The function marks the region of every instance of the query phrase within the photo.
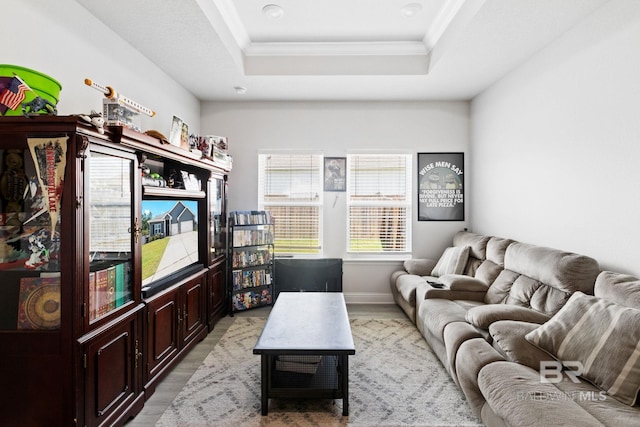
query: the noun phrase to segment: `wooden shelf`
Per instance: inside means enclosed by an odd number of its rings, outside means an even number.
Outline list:
[[[143,186],[144,194],[146,196],[158,196],[167,197],[165,196],[180,198],[205,198],[207,194],[203,191],[192,191],[181,189],[169,188],[165,187]]]

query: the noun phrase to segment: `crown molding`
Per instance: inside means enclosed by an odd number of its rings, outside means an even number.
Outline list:
[[[421,41],[334,42],[278,42],[260,43],[252,42],[231,0],[197,0],[199,5],[220,36],[226,47],[245,75],[427,75],[431,61],[431,53],[437,43],[449,30],[462,9],[470,3],[477,2],[484,3],[485,0],[454,0],[446,2],[435,19],[433,26]]]

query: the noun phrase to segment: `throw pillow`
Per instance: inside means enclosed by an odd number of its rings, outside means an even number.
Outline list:
[[[447,274],[462,274],[468,261],[470,248],[467,246],[463,247],[450,247],[446,249],[431,272],[431,275],[437,277]]]
[[[630,405],[634,405],[640,388],[640,310],[619,305],[594,296],[588,296],[581,292],[575,292],[568,301],[551,320],[525,336],[528,341],[549,353],[560,361],[581,362],[582,370],[581,376],[593,383],[621,402]]]

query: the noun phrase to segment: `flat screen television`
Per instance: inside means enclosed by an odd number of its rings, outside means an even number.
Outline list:
[[[162,284],[164,279],[170,279],[178,276],[183,272],[188,272],[192,266],[197,265],[201,262],[198,249],[198,211],[200,201],[183,199],[156,199],[142,201],[142,281],[143,291],[151,287],[156,288]]]

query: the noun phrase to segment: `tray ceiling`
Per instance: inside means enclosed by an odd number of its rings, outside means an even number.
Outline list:
[[[202,101],[228,100],[466,100],[472,98],[583,19],[609,0],[414,0],[181,0],[114,0],[103,2],[75,0]]]

